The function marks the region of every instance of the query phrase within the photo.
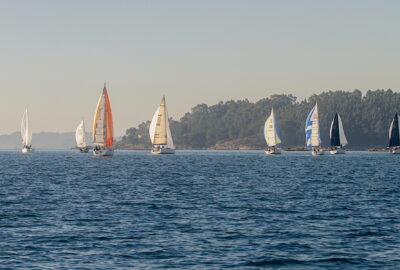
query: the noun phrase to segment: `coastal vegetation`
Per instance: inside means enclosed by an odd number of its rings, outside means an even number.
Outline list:
[[[351,92],[345,91],[330,91],[313,95],[307,99],[301,100],[292,95],[278,94],[253,102],[246,100],[232,100],[212,105],[200,104],[195,106],[179,120],[170,119],[170,125],[173,138],[178,149],[258,149],[265,148],[265,141],[263,135],[264,123],[273,106],[278,123],[280,136],[282,140],[282,146],[287,148],[304,147],[305,143],[304,126],[306,117],[317,101],[319,106],[322,146],[329,146],[329,131],[331,122],[336,112],[340,113],[349,143],[348,148],[353,149],[360,149],[386,147],[388,142],[388,129],[393,116],[400,108],[400,94],[389,89],[383,90],[367,91],[364,95],[358,89]],[[129,128],[121,141],[117,143],[117,148],[134,149],[151,149],[151,144],[148,133],[150,121],[146,121],[135,127]]]

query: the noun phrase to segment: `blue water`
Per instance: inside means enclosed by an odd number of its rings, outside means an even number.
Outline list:
[[[114,158],[97,158],[71,151],[36,152],[30,156],[10,151],[1,151],[0,159],[0,269],[315,269],[400,269],[400,157],[382,153],[351,152],[340,156],[329,155],[314,157],[305,152],[292,152],[277,156],[267,156],[261,151],[179,151],[173,156],[155,156],[139,151],[116,151]]]

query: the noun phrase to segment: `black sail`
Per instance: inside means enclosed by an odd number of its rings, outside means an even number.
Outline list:
[[[331,132],[330,136],[331,140],[331,145],[332,147],[336,147],[341,146],[339,131],[339,124],[338,115],[336,112],[331,128]]]
[[[392,121],[390,133],[389,146],[390,147],[400,146],[399,126],[398,118],[398,114],[396,113]]]

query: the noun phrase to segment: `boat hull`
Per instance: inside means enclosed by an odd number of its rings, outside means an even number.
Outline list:
[[[28,154],[33,152],[33,149],[30,147],[23,147],[22,150],[23,155],[24,154]]]
[[[324,155],[324,151],[320,149],[313,149],[312,151],[312,155],[315,156]]]
[[[79,148],[80,153],[88,153],[89,151],[89,147],[82,147],[84,148]]]
[[[114,152],[114,149],[112,148],[101,148],[99,149],[93,149],[93,155],[96,157],[109,157],[113,156]]]
[[[340,154],[344,154],[347,152],[343,149],[334,149],[329,152],[333,155]]]
[[[400,148],[392,148],[394,149],[389,149],[389,153],[392,154],[400,154]]]
[[[162,154],[175,154],[175,150],[171,148],[153,148],[151,152],[151,154],[159,155]]]
[[[281,150],[279,149],[274,149],[270,148],[270,149],[265,150],[265,153],[269,155],[274,155],[281,154]]]

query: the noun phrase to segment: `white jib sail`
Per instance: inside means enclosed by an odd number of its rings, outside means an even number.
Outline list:
[[[343,126],[342,121],[340,115],[338,115],[339,132],[340,142],[342,146],[346,146],[348,143],[347,139],[345,135]]]
[[[23,146],[31,146],[32,138],[32,133],[28,110],[26,109],[23,115],[21,123],[21,132],[22,142]]]
[[[85,127],[83,119],[80,124],[78,126],[76,130],[75,136],[76,140],[77,147],[78,147],[82,148],[87,147],[86,139],[85,134]]]
[[[281,141],[277,134],[276,128],[276,122],[273,109],[272,110],[270,115],[267,119],[264,126],[264,136],[266,140],[268,146],[272,147],[277,145],[277,144],[281,143]]]
[[[311,134],[311,144],[313,147],[317,147],[320,146],[320,138],[319,123],[318,106],[316,103],[313,115],[311,121],[312,119]]]

